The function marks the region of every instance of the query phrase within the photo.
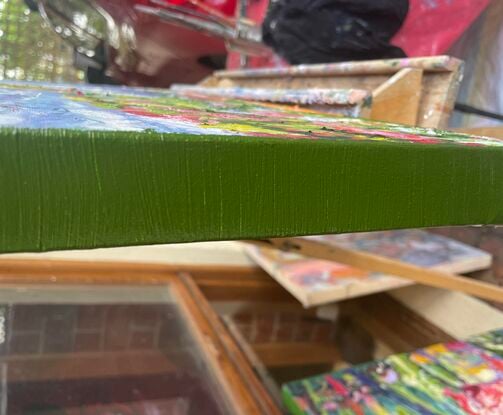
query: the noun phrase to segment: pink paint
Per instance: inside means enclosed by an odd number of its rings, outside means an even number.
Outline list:
[[[336,380],[332,377],[329,375],[327,375],[326,378],[328,384],[333,388],[336,393],[341,395],[344,396],[348,396],[349,392],[347,388],[340,382]]]

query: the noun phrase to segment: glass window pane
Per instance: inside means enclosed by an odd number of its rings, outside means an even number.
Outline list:
[[[228,414],[233,413],[226,401],[224,395],[187,323],[187,317],[173,291],[167,286],[127,286],[45,286],[22,288],[0,288],[0,408],[10,415],[39,414],[43,415],[124,414],[152,415],[165,414],[183,415],[190,414]]]

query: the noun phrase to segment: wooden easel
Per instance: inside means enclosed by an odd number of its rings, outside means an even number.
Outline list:
[[[372,99],[369,116],[364,113],[358,115],[377,120],[435,128],[445,128],[457,94],[462,74],[462,61],[446,56],[435,57],[349,62],[331,64],[305,65],[281,68],[227,71],[218,71],[199,84],[208,88],[256,88],[287,89],[291,90],[315,88],[336,89],[355,89],[367,91]]]

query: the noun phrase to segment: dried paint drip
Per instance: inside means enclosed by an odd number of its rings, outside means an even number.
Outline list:
[[[286,67],[237,70],[233,71],[221,71],[216,73],[216,77],[231,78],[261,78],[291,76],[320,76],[354,74],[379,74],[392,73],[398,68],[404,68],[409,67],[435,71],[447,71],[455,69],[461,62],[457,59],[447,56],[433,56],[435,57],[421,58],[393,59],[347,62],[323,64],[298,65]]]

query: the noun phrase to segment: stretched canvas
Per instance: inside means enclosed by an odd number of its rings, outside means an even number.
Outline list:
[[[414,284],[410,281],[380,273],[361,270],[340,263],[310,258],[265,247],[247,245],[245,249],[249,256],[302,303],[306,307],[319,305]],[[491,255],[486,252],[448,238],[420,230],[395,230],[366,233],[358,233],[309,237],[328,245],[333,244],[394,259],[415,265],[452,273],[464,273],[487,268],[491,265]]]
[[[179,84],[181,85],[173,85],[171,89],[186,96],[198,99],[205,99],[209,97],[222,97],[251,101],[257,101],[286,104],[298,105],[307,108],[313,108],[339,115],[354,117],[369,117],[372,100],[372,95],[369,91],[354,89],[316,88],[302,89],[289,89],[255,88],[231,87],[227,88],[211,87],[205,87]]]
[[[472,344],[490,351],[498,355],[503,358],[503,328],[502,330],[485,333],[471,337],[468,341]]]
[[[333,373],[318,376],[285,384],[283,388],[283,395],[286,406],[292,414],[313,415],[378,415],[391,414],[414,415],[499,415],[503,413],[503,359],[492,352],[464,342],[453,342],[430,346],[411,353],[394,355],[382,360],[356,366]]]
[[[210,240],[226,240],[307,235],[449,225],[503,223],[503,141],[337,116],[291,106],[221,98],[193,99],[176,92],[122,88],[22,83],[0,83],[0,190],[3,196],[0,211],[0,252],[38,251]]]

